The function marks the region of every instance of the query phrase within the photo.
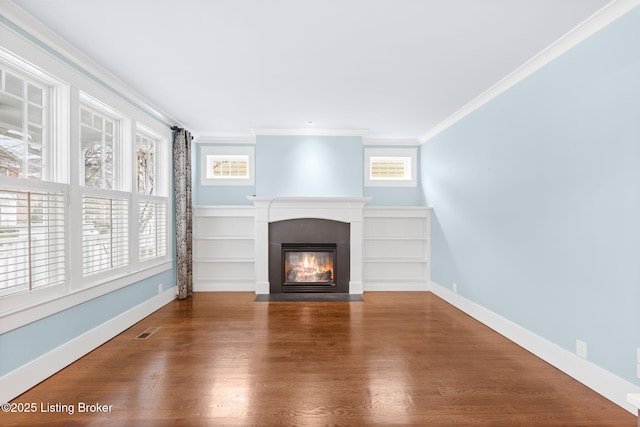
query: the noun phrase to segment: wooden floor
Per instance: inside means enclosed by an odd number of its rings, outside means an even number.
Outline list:
[[[596,426],[635,427],[637,418],[456,309],[430,293],[365,293],[365,302],[299,303],[276,303],[254,302],[254,293],[197,293],[192,300],[173,302],[13,401],[38,404],[38,413],[0,414],[0,425],[211,426],[331,426],[385,426],[404,425],[427,426]],[[79,403],[111,405],[110,413],[78,413]],[[149,327],[161,328],[147,340],[133,339]],[[56,404],[73,405],[74,414],[56,412]],[[54,410],[43,414],[40,405]]]

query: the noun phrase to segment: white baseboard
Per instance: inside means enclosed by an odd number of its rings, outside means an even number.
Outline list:
[[[472,301],[467,299],[445,287],[432,281],[429,289],[436,295],[512,341],[565,373],[631,413],[637,416],[637,408],[627,401],[627,394],[640,392],[640,387],[617,376],[604,369],[549,341]]]
[[[133,325],[147,316],[170,302],[176,298],[177,288],[173,287],[168,290],[138,305],[110,320],[83,334],[13,371],[0,378],[0,403],[8,402],[80,358]]]
[[[364,291],[428,291],[429,289],[427,282],[423,281],[395,281],[391,280],[387,281],[383,280],[377,280],[373,281],[365,281],[364,286]]]
[[[198,281],[193,287],[194,292],[253,292],[256,288],[255,282],[251,281],[213,281],[209,282],[205,281]]]
[[[270,292],[270,282],[266,281],[268,282],[255,282],[254,287],[255,293],[258,294],[269,294]]]
[[[364,286],[362,282],[350,281],[349,284],[349,294],[355,294],[359,295],[363,294],[364,290]]]

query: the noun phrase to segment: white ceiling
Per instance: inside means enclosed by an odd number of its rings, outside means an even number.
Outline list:
[[[367,129],[369,138],[418,138],[608,3],[608,0],[54,0],[15,0],[17,4],[199,136],[250,136],[252,128],[294,128]]]

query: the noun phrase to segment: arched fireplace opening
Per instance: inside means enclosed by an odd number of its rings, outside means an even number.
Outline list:
[[[350,276],[350,225],[344,222],[322,219],[306,218],[273,222],[269,224],[269,271],[270,293],[310,292],[348,293]]]

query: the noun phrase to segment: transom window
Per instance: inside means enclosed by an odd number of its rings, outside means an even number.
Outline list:
[[[244,179],[248,178],[248,163],[249,161],[248,156],[212,156],[214,155],[208,157],[207,162],[207,178],[235,178]]]
[[[364,178],[365,186],[374,187],[378,186],[382,187],[417,186],[416,174],[417,162],[417,149],[411,148],[367,148],[365,151],[365,176]]]
[[[201,146],[201,185],[254,185],[254,147],[219,146]]]
[[[382,180],[386,179],[397,180],[406,180],[410,179],[411,163],[411,157],[371,157],[371,162],[370,179],[375,180]]]

